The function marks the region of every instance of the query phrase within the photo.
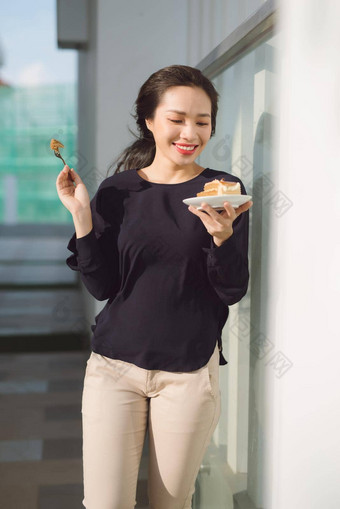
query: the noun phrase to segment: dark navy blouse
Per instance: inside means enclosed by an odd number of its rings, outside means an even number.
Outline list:
[[[206,168],[201,174],[185,182],[174,184],[153,183],[142,178],[135,169],[126,170],[103,180],[91,202],[93,229],[86,235],[77,239],[75,232],[66,247],[73,253],[65,262],[73,270],[80,271],[80,277],[90,294],[100,301],[107,300],[106,304],[96,317],[92,329],[91,347],[93,351],[104,356],[129,362],[146,369],[186,372],[196,370],[206,364],[218,342],[220,353],[219,365],[228,364],[222,353],[221,332],[229,314],[229,306],[240,301],[247,291],[249,278],[248,263],[248,245],[249,211],[242,213],[233,223],[233,234],[220,247],[216,246],[199,217],[190,212],[182,200],[202,191],[205,183],[216,178],[240,182],[242,195],[247,193],[240,178],[225,172]]]

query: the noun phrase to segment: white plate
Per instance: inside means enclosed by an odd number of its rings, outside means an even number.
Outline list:
[[[182,200],[186,205],[191,205],[198,209],[198,210],[202,210],[201,203],[204,202],[208,204],[212,207],[217,210],[224,210],[223,202],[227,201],[235,208],[251,200],[252,196],[248,195],[240,194],[226,194],[222,195],[204,196],[186,198]]]

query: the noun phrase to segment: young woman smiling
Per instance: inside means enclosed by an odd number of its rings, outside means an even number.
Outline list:
[[[207,182],[216,178],[240,182],[243,195],[246,191],[240,179],[221,170],[205,168],[195,162],[215,132],[218,95],[212,83],[198,70],[188,66],[174,65],[154,72],[141,87],[136,102],[136,121],[140,136],[115,160],[116,172],[104,179],[91,202],[85,186],[79,175],[66,165],[59,175],[56,182],[59,198],[73,216],[75,231],[67,246],[72,253],[66,261],[70,268],[77,271],[91,295],[107,302],[92,326],[91,353],[87,363],[82,402],[83,434],[84,506],[89,509],[131,509],[135,507],[137,478],[146,430],[149,434],[149,461],[148,492],[151,509],[190,509],[197,475],[205,452],[220,417],[219,365],[228,364],[222,353],[221,331],[228,317],[229,306],[241,300],[248,288],[248,235],[250,202],[234,209],[228,201],[220,213],[207,204],[200,211],[183,203],[184,198],[195,196]]]

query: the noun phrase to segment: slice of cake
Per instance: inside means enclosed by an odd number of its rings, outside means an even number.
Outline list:
[[[215,195],[236,194],[241,194],[241,188],[239,182],[231,182],[225,181],[223,177],[221,180],[215,179],[209,182],[204,185],[204,191],[197,193],[197,196],[211,196]]]
[[[64,148],[64,145],[62,143],[55,139],[51,139],[50,145],[50,149],[59,151],[59,148]]]

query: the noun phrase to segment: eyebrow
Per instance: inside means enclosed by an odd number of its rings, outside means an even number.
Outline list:
[[[182,111],[171,109],[170,110],[166,110],[166,112],[173,112],[184,115],[187,113]],[[210,114],[205,113],[201,113],[196,115],[199,117],[210,117]]]

